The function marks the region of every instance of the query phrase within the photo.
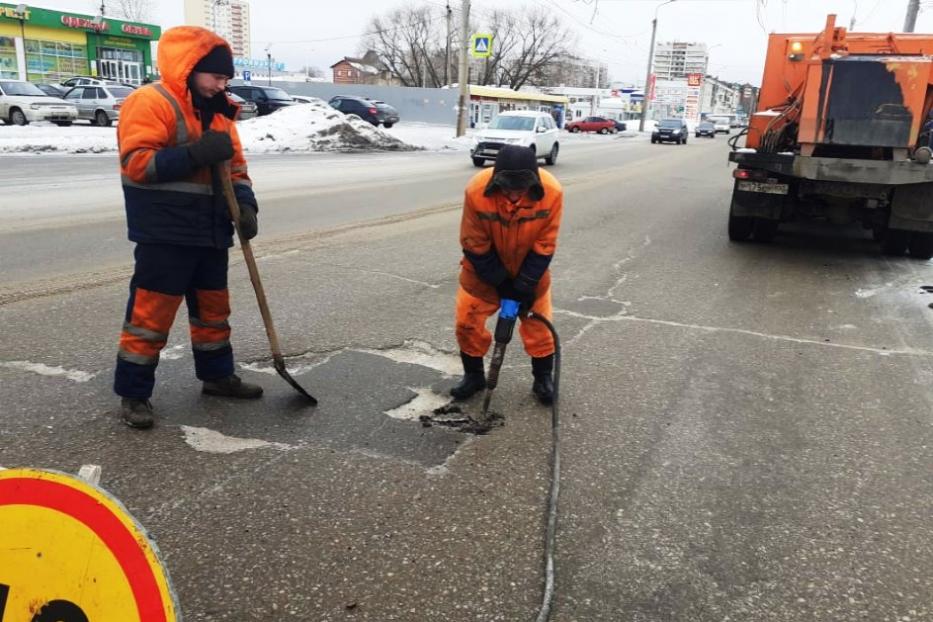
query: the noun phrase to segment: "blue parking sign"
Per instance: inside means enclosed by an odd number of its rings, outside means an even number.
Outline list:
[[[245,70],[242,73],[244,82],[248,82],[251,81],[251,71]]]

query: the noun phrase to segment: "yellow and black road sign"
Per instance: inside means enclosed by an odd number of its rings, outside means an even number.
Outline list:
[[[158,550],[144,529],[115,498],[85,481],[62,473],[27,469],[0,470],[0,622],[176,622],[180,617],[179,608],[167,574],[159,558]]]

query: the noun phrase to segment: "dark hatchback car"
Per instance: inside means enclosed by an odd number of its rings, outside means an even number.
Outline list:
[[[329,105],[345,114],[354,114],[377,127],[381,123],[385,128],[389,128],[399,121],[399,113],[395,108],[382,101],[350,96],[335,96],[328,101]]]
[[[625,122],[617,120],[613,120],[615,124],[615,128],[617,132],[622,132],[627,131],[627,125]]]
[[[711,138],[716,138],[716,132],[715,125],[711,122],[707,121],[703,121],[698,124],[695,131],[695,136],[698,138],[704,136]]]
[[[255,103],[257,107],[259,116],[268,115],[282,108],[298,104],[285,91],[277,87],[245,85],[233,85],[228,87],[229,91],[234,93],[249,102]]]
[[[674,142],[678,144],[686,144],[689,131],[686,122],[682,119],[665,119],[660,121],[652,134],[651,143]]]

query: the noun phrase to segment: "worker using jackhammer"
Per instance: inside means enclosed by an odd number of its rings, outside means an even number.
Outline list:
[[[486,320],[498,310],[501,299],[517,300],[521,306],[519,331],[526,351],[532,358],[533,392],[540,402],[550,405],[554,398],[553,370],[555,346],[552,336],[544,324],[526,317],[532,311],[550,320],[552,313],[549,265],[555,251],[562,212],[563,192],[560,184],[551,174],[538,168],[536,154],[531,148],[507,145],[500,150],[493,168],[488,168],[475,175],[466,188],[460,235],[464,257],[461,261],[460,284],[456,299],[456,334],[464,370],[463,379],[450,392],[455,399],[464,400],[487,387],[483,358],[491,345],[492,337],[486,326]]]
[[[259,398],[263,388],[244,382],[235,374],[228,319],[230,312],[227,284],[228,253],[234,230],[218,179],[211,169],[230,159],[231,174],[240,211],[240,231],[247,240],[257,235],[257,206],[234,121],[239,108],[226,97],[225,86],[234,75],[232,49],[221,37],[203,28],[184,26],[167,30],[159,41],[158,58],[162,81],[138,88],[124,102],[117,132],[129,239],[135,243],[135,267],[117,356],[114,389],[121,398],[122,421],[135,428],[147,428],[153,426],[152,396],[156,366],[182,299],[186,300],[196,375],[205,394],[238,398]]]

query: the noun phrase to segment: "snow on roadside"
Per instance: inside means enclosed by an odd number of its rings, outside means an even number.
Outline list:
[[[346,115],[332,108],[320,99],[313,103],[293,106],[270,115],[238,122],[238,129],[246,153],[362,151],[408,151],[425,148],[406,143],[403,136],[396,136],[377,128],[353,115]],[[37,123],[24,126],[0,126],[0,154],[32,154],[55,153],[85,154],[112,153],[117,152],[116,131],[114,127],[102,128],[81,123],[68,127],[60,127],[47,123]]]
[[[346,115],[334,109],[321,99],[315,99],[312,103],[297,105],[282,109],[273,114],[240,122],[237,127],[246,153],[333,151],[410,151],[416,148],[360,119],[354,115]]]
[[[414,145],[423,149],[433,151],[447,150],[468,151],[472,145],[472,137],[474,130],[468,129],[466,135],[458,138],[456,136],[456,127],[452,125],[441,125],[413,122],[407,123],[403,120],[398,124],[383,131],[409,144]]]
[[[117,152],[115,127],[100,127],[78,124],[68,127],[59,127],[49,123],[38,123],[24,126],[8,126],[0,127],[0,154],[31,154],[54,153],[93,154]]]

